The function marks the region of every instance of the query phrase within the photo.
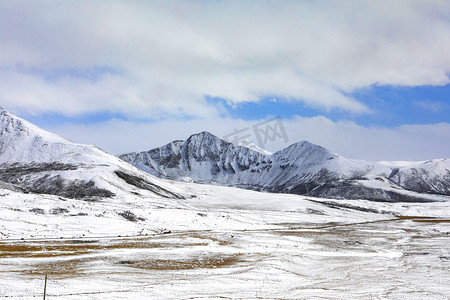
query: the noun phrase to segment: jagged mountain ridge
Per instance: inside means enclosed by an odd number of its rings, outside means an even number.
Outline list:
[[[0,107],[0,188],[17,191],[57,195],[69,198],[92,200],[97,200],[107,197],[146,194],[150,196],[173,198],[183,197],[176,191],[171,191],[172,187],[167,183],[140,170],[92,145],[77,144],[52,133],[46,131],[16,116]]]
[[[164,178],[232,186],[263,191],[289,193],[333,198],[366,199],[377,201],[405,201],[414,202],[438,200],[450,195],[450,161],[445,159],[429,161],[417,166],[403,167],[393,167],[378,163],[347,159],[320,146],[304,141],[292,145],[271,155],[267,155],[244,147],[231,144],[207,132],[191,135],[186,141],[177,140],[161,147],[147,151],[124,154],[118,157],[151,174]]]

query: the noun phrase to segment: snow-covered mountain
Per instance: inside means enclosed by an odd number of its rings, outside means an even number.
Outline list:
[[[266,154],[241,146],[235,146],[207,132],[191,135],[186,141],[176,140],[162,147],[143,152],[123,154],[120,158],[149,173],[163,178],[238,187],[262,191],[290,193],[320,197],[355,199],[367,199],[375,201],[405,201],[412,202],[445,200],[450,194],[450,161],[446,159],[429,161],[418,165],[411,165],[404,167],[392,166],[379,163],[348,159],[334,153],[320,146],[304,141],[292,145],[271,155]]]
[[[177,188],[162,180],[149,175],[92,145],[77,144],[42,129],[12,114],[0,107],[0,188],[17,191],[59,195],[63,197],[90,200],[96,200],[107,197],[145,194],[152,197],[182,198]]]
[[[324,148],[305,141],[294,144],[273,154],[265,153],[259,149],[233,145],[207,132],[192,135],[185,141],[175,141],[159,148],[144,152],[124,154],[117,158],[92,145],[77,144],[42,129],[0,108],[0,188],[15,191],[58,195],[68,198],[95,200],[107,197],[126,197],[130,195],[148,197],[182,198],[187,195],[185,187],[167,182],[151,175],[162,178],[230,186],[262,191],[289,193],[320,197],[354,199],[367,199],[377,201],[434,201],[447,200],[450,195],[450,159],[441,159],[417,163],[378,163],[347,159]]]

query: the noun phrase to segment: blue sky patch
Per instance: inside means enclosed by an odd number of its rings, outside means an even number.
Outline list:
[[[270,97],[263,98],[260,102],[243,103],[232,105],[223,99],[213,98],[207,99],[209,103],[214,103],[222,105],[232,117],[247,120],[263,119],[274,116],[279,116],[283,118],[290,118],[297,115],[304,117],[311,117],[321,115],[326,117],[333,121],[346,120],[351,120],[363,126],[373,126],[394,127],[406,124],[426,124],[444,122],[450,122],[450,85],[440,86],[422,86],[418,87],[390,86],[379,86],[375,85],[368,88],[360,89],[348,95],[367,106],[372,112],[365,114],[356,114],[337,109],[328,110],[310,107],[300,101],[287,101],[286,99]]]
[[[358,90],[349,95],[368,107],[373,112],[365,114],[356,114],[337,109],[328,110],[310,107],[300,101],[287,101],[286,99],[270,97],[263,98],[258,102],[250,102],[233,105],[224,99],[207,97],[206,101],[210,104],[224,108],[230,117],[248,120],[259,120],[273,117],[290,118],[297,116],[305,117],[324,116],[333,121],[350,120],[362,126],[379,126],[391,128],[406,124],[433,124],[443,122],[450,123],[450,85],[442,86],[401,87],[395,86],[375,86]],[[105,111],[70,117],[55,113],[47,113],[36,116],[30,115],[23,116],[31,122],[45,126],[52,127],[66,123],[87,124],[102,122],[112,119],[130,120],[130,118],[122,114]],[[156,120],[138,119],[131,119],[138,122],[150,122]],[[187,116],[182,119],[193,119]]]

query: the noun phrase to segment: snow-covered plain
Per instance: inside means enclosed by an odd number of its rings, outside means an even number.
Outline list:
[[[319,199],[293,195],[264,193],[224,187],[173,182],[176,188],[198,196],[184,199],[168,199],[159,197],[119,196],[101,201],[88,201],[68,199],[57,196],[16,193],[8,190],[0,190],[0,298],[11,299],[43,298],[44,274],[48,274],[47,299],[450,299],[450,211],[448,202],[422,203],[377,203],[368,201]]]

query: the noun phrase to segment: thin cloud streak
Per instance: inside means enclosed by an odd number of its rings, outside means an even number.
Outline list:
[[[432,113],[437,113],[444,112],[450,108],[449,104],[438,101],[424,100],[419,100],[414,102],[415,106],[416,106]]]

